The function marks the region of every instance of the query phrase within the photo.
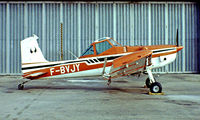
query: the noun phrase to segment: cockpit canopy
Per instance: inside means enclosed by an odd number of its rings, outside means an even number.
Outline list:
[[[88,49],[80,56],[93,55],[98,55],[111,48],[115,46],[121,46],[121,45],[111,38],[107,37],[105,37],[97,40],[88,47]]]

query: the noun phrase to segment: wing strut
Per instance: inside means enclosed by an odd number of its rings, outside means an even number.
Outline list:
[[[107,62],[107,58],[104,59],[104,64],[102,74],[103,77],[108,79],[108,81],[107,85],[109,86],[111,83],[111,76],[105,72],[105,70]]]
[[[102,75],[104,75],[107,62],[107,58],[104,58],[104,64],[103,68]]]

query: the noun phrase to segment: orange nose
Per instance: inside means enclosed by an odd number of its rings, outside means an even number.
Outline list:
[[[177,46],[179,47],[175,47],[177,48],[177,52],[181,50],[182,48],[183,50],[183,46]]]

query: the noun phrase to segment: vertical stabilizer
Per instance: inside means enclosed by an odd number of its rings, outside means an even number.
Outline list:
[[[34,36],[25,39],[21,41],[21,56],[22,64],[29,63],[47,62],[48,62],[44,57],[42,53],[40,48],[39,48],[37,40],[39,38],[35,35],[32,35]]]

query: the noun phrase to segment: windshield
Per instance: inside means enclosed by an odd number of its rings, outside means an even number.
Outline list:
[[[92,44],[82,55],[82,56],[87,55],[93,55],[94,54],[94,50]]]
[[[112,47],[109,43],[108,41],[103,41],[105,42],[98,43],[94,46],[96,46],[96,51],[97,55],[111,48]]]

